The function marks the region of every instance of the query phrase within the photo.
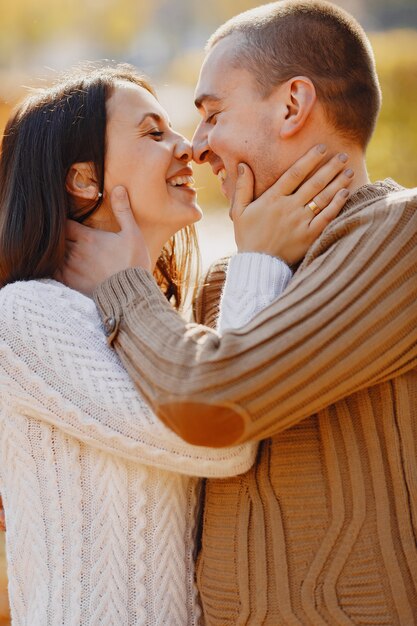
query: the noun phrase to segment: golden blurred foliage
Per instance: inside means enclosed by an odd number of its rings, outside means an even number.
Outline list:
[[[73,33],[91,40],[104,41],[109,49],[119,47],[123,49],[127,41],[131,40],[137,33],[140,25],[146,26],[153,11],[152,2],[132,2],[132,0],[119,0],[115,2],[96,0],[45,0],[13,0],[13,2],[1,2],[0,39],[1,58],[10,59],[20,51],[22,55],[36,44],[67,33]]]
[[[410,187],[417,186],[417,31],[398,30],[370,35],[376,58],[377,68],[381,83],[383,98],[383,104],[375,133],[368,150],[368,164],[370,175],[373,180],[390,176],[405,186]]]

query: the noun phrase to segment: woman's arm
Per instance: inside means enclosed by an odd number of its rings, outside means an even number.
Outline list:
[[[221,298],[220,312],[217,324],[217,330],[221,335],[227,330],[240,328],[246,325],[260,312],[281,295],[291,280],[292,273],[289,267],[281,260],[264,254],[254,253],[242,253],[232,256],[228,265],[226,278]]]
[[[246,471],[254,461],[255,445],[240,446],[229,450],[213,450],[187,444],[161,423],[139,395],[115,353],[107,347],[94,304],[91,300],[55,282],[30,282],[12,284],[0,290],[0,415],[2,404],[6,412],[14,411],[33,419],[45,421],[85,443],[129,459],[168,470],[198,476],[230,476]],[[162,361],[166,355],[163,350],[157,361]],[[158,370],[159,362],[151,367]]]

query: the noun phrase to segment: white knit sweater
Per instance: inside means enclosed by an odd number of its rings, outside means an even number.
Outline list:
[[[254,459],[254,445],[221,450],[190,446],[161,424],[138,394],[114,351],[108,347],[93,301],[52,280],[15,283],[0,290],[0,488],[6,512],[9,589],[13,626],[168,625],[198,625],[200,616],[194,583],[193,549],[198,497],[198,476],[217,477],[234,475],[248,470]]]

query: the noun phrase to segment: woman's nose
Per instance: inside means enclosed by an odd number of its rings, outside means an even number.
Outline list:
[[[188,140],[183,137],[181,137],[176,145],[175,157],[180,160],[186,162],[191,161],[192,157],[192,149],[191,144]]]

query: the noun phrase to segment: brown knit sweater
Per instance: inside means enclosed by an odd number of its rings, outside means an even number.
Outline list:
[[[417,621],[417,198],[388,181],[360,189],[310,250],[284,295],[244,328],[218,336],[214,331],[185,322],[169,306],[149,274],[141,270],[128,270],[113,277],[99,288],[95,297],[104,319],[115,318],[114,345],[130,374],[161,418],[186,440],[198,444],[221,446],[253,439],[262,440],[256,464],[249,472],[233,479],[207,481],[202,549],[198,569],[198,581],[207,625],[355,624],[412,626]],[[223,274],[218,266],[195,306],[200,319],[212,322]]]

